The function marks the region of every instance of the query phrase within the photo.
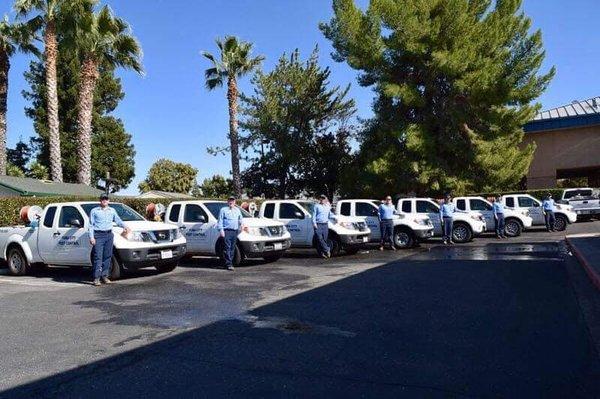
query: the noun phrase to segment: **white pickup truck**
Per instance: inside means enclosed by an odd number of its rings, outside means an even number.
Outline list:
[[[186,237],[188,255],[200,255],[219,256],[223,261],[224,242],[217,227],[219,213],[222,208],[227,206],[227,202],[217,201],[189,200],[191,201],[176,201],[169,204],[165,214],[165,222],[177,226]],[[269,221],[253,217],[243,209],[239,208],[244,219],[243,223],[248,229],[239,233],[233,261],[235,267],[248,258],[262,258],[268,261],[276,261],[281,257],[284,251],[290,247],[291,236],[282,223],[275,221]]]
[[[285,224],[291,235],[292,247],[307,248],[312,247],[316,248],[316,238],[312,219],[316,202],[305,200],[271,200],[262,202],[259,213],[260,217],[279,221]],[[347,253],[353,254],[359,251],[370,239],[370,230],[364,221],[358,218],[337,215],[337,223],[329,223],[328,243],[332,256],[339,255],[342,249]]]
[[[408,214],[397,214],[392,218],[394,233],[393,239],[395,247],[402,248],[409,248],[417,245],[419,241],[424,241],[433,236],[433,226],[428,216]],[[363,219],[371,231],[370,242],[380,242],[381,236],[379,213],[378,208],[382,201],[367,199],[347,199],[340,200],[335,204],[336,214],[351,217],[357,217]]]
[[[564,189],[560,203],[571,205],[579,220],[588,220],[592,218],[600,218],[600,190],[591,188],[575,188],[571,189]]]
[[[9,273],[16,275],[26,274],[32,265],[39,264],[62,266],[76,266],[91,267],[92,263],[91,257],[92,249],[88,233],[90,211],[99,204],[92,202],[51,203],[44,210],[32,206],[29,226],[0,227],[0,256],[7,261]],[[127,238],[121,237],[122,229],[114,226],[114,252],[110,274],[110,279],[118,279],[125,270],[134,270],[147,267],[154,267],[161,272],[172,271],[186,252],[186,241],[176,228],[164,223],[146,221],[142,216],[126,205],[119,203],[110,204],[131,231]]]
[[[439,237],[443,235],[440,217],[440,206],[436,201],[430,198],[400,198],[397,203],[397,212],[404,214],[409,214],[427,216],[430,218],[434,228],[433,235]],[[458,212],[454,214],[453,235],[453,241],[459,243],[463,243],[471,241],[473,237],[482,234],[486,228],[486,223],[484,217],[478,212],[474,212],[464,213]]]
[[[527,210],[532,220],[532,226],[545,226],[545,219],[542,208],[542,202],[528,194],[511,194],[502,196],[502,202],[505,206],[518,211],[521,210]],[[560,231],[564,231],[567,227],[568,224],[576,222],[577,216],[570,205],[560,204],[555,204],[556,209],[555,214],[555,230]]]
[[[487,231],[495,232],[495,220],[492,203],[481,197],[458,197],[453,200],[457,209],[469,212],[480,212],[485,218]],[[529,215],[529,211],[525,209],[515,210],[511,208],[505,207],[504,211],[505,223],[505,234],[510,237],[516,237],[520,235],[524,229],[532,228],[532,219]]]

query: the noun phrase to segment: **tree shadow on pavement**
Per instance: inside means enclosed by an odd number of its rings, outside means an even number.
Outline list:
[[[85,365],[2,392],[2,398],[47,397],[144,397],[148,398],[173,397],[424,397],[432,398],[497,396],[506,397],[595,397],[587,383],[589,365],[595,356],[567,279],[563,263],[559,261],[533,260],[525,262],[499,261],[429,261],[393,262],[258,308],[238,317],[222,320],[109,358]]]

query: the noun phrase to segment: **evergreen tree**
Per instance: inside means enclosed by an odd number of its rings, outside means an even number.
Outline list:
[[[112,187],[114,191],[127,187],[134,178],[134,159],[135,153],[130,134],[126,132],[123,122],[111,115],[124,97],[120,80],[114,76],[114,68],[103,64],[94,96],[92,150],[92,179],[93,185],[108,173],[120,183]],[[58,85],[60,136],[64,180],[68,182],[76,182],[78,169],[77,158],[77,109],[80,64],[78,59],[69,53],[61,51],[58,62]],[[32,103],[25,113],[33,120],[37,136],[33,139],[38,149],[37,162],[49,168],[49,132],[46,113],[45,75],[44,64],[34,60],[30,65],[30,69],[25,73],[25,77],[30,86],[29,90],[23,92],[24,97]]]
[[[196,179],[198,170],[189,164],[176,162],[166,159],[158,159],[151,167],[145,180],[139,184],[139,189],[142,193],[153,190],[157,190],[175,193],[189,194],[197,185]]]
[[[269,73],[257,72],[252,81],[255,87],[253,96],[242,96],[242,110],[244,117],[240,125],[246,134],[243,139],[245,149],[250,148],[248,159],[250,166],[243,174],[244,184],[255,195],[277,196],[281,198],[288,196],[294,196],[304,191],[314,191],[323,187],[311,184],[325,176],[324,166],[332,170],[338,168],[333,159],[327,160],[319,155],[322,151],[321,144],[328,140],[326,135],[336,128],[340,120],[349,119],[355,112],[354,101],[346,98],[349,88],[329,87],[330,69],[318,66],[318,49],[315,50],[307,61],[302,61],[297,50],[290,56],[283,55],[273,71]],[[323,162],[317,161],[315,157],[319,157]]]
[[[24,172],[27,170],[27,165],[31,158],[33,151],[31,147],[21,139],[16,144],[14,149],[7,149],[7,155],[8,163],[20,169]]]
[[[198,190],[192,195],[199,196],[210,198],[224,198],[228,196],[233,194],[233,183],[232,179],[227,179],[222,176],[217,174],[212,176],[211,178],[204,179],[202,185],[198,186]]]
[[[322,24],[321,29],[337,50],[334,56],[337,61],[344,61],[361,72],[359,79],[360,85],[373,87],[376,94],[373,120],[369,122],[361,138],[361,147],[353,172],[365,185],[360,187],[350,186],[347,191],[358,193],[369,190],[376,194],[388,192],[405,192],[430,193],[501,190],[515,187],[527,171],[534,151],[534,146],[522,147],[523,125],[533,118],[539,106],[533,103],[546,88],[554,74],[554,68],[547,74],[539,74],[544,55],[540,30],[530,33],[531,21],[521,11],[521,0],[445,0],[419,1],[370,0],[367,11],[360,10],[352,0],[333,0],[334,18],[327,24]]]

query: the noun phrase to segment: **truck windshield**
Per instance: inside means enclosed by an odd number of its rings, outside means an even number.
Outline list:
[[[594,190],[590,189],[579,189],[577,190],[569,190],[564,192],[564,199],[569,199],[575,197],[587,197],[592,196]]]
[[[109,207],[113,208],[121,219],[125,222],[132,221],[144,221],[145,219],[141,215],[131,208],[123,204],[117,203],[110,203]],[[98,204],[92,203],[82,204],[81,206],[89,217],[91,213],[91,210],[99,206]]]
[[[220,210],[223,208],[228,206],[226,202],[205,202],[204,204],[215,218],[216,219],[218,219]],[[246,211],[242,208],[241,207],[237,207],[241,212],[243,217],[246,218],[252,218],[252,216]]]
[[[314,213],[315,203],[310,201],[298,201],[298,204],[302,206],[311,216],[314,216]]]

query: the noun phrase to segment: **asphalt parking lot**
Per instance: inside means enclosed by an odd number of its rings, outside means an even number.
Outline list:
[[[226,397],[247,396],[270,397],[294,396],[409,397],[600,397],[599,325],[600,298],[563,242],[564,234],[533,231],[511,241],[482,236],[469,244],[446,247],[436,240],[413,250],[380,252],[373,249],[358,254],[323,261],[310,251],[294,251],[277,263],[252,262],[232,273],[215,268],[216,260],[197,257],[166,276],[147,270],[107,287],[91,287],[87,271],[54,268],[24,277],[10,277],[0,269],[0,335],[0,397]],[[570,225],[568,233],[600,232],[600,221]]]

